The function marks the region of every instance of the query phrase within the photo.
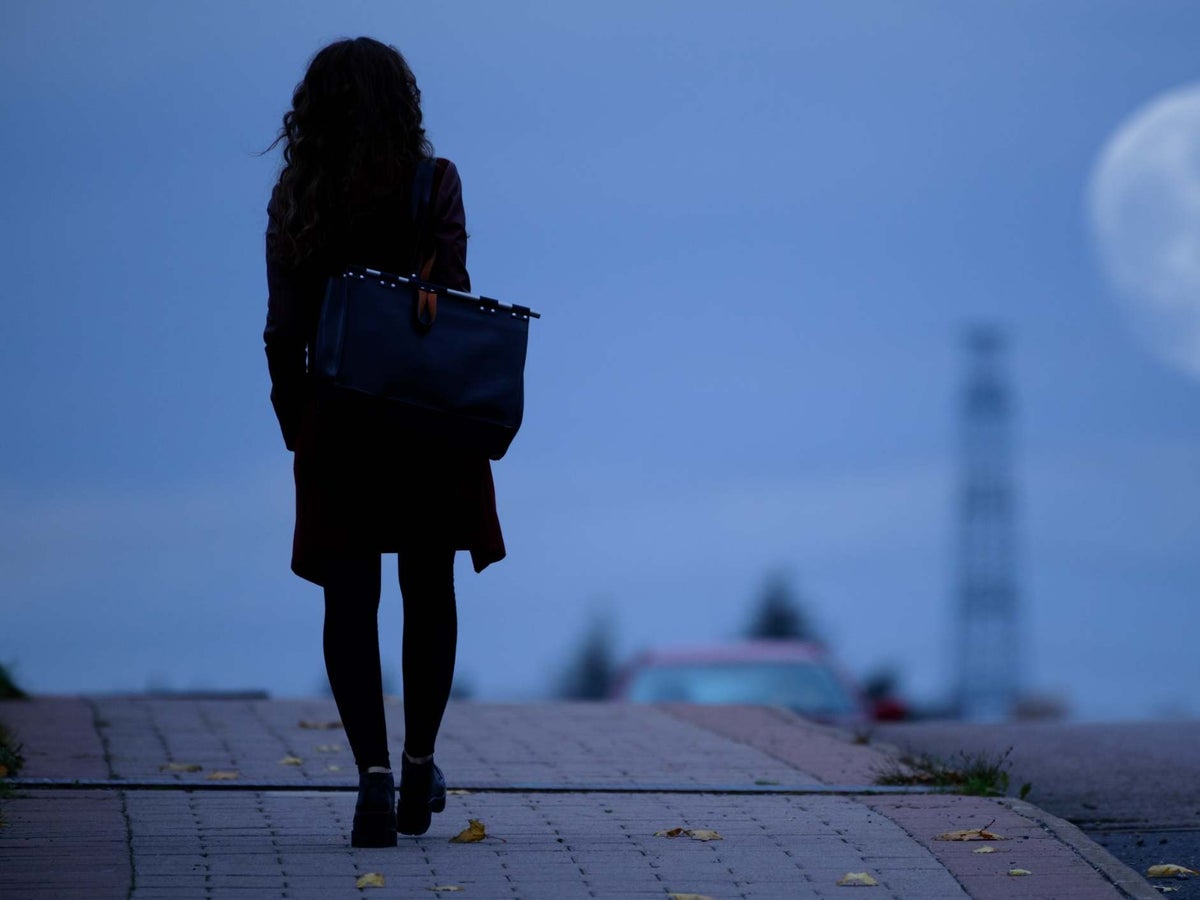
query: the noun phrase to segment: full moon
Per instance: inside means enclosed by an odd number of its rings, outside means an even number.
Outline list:
[[[1103,266],[1137,333],[1156,354],[1192,375],[1200,378],[1200,85],[1192,85],[1157,96],[1127,118],[1106,142],[1097,160],[1088,189],[1088,215]]]

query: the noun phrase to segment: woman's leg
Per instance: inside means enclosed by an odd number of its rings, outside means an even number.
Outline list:
[[[454,549],[416,549],[400,552],[398,562],[404,614],[402,652],[402,669],[404,686],[405,750],[409,756],[418,758],[433,755],[436,738],[450,693],[455,663],[457,636],[457,616],[453,577]]]
[[[377,552],[340,560],[331,565],[324,589],[325,605],[323,648],[328,677],[344,728],[360,773],[374,766],[390,768],[383,700],[377,617],[380,599],[381,557]]]

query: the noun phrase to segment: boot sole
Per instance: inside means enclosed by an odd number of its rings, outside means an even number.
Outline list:
[[[431,813],[440,813],[445,810],[446,798],[444,794],[430,799],[426,805],[410,809],[401,804],[397,809],[397,830],[401,833],[407,835],[417,835],[424,834],[431,825]]]
[[[402,807],[398,810],[397,819],[397,830],[403,834],[413,836],[424,834],[429,828],[431,823],[431,805],[411,810]]]
[[[356,814],[351,836],[351,845],[355,847],[372,848],[397,846],[398,841],[395,820],[390,812],[367,812]]]

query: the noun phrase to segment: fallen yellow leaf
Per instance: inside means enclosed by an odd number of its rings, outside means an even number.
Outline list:
[[[937,835],[934,839],[946,841],[992,841],[1007,840],[1007,838],[990,832],[983,828],[978,829],[966,830],[948,832]]]
[[[207,776],[207,780],[212,780],[216,781],[221,780],[234,780],[238,778],[239,774],[236,770],[218,770],[211,773]]]
[[[342,723],[338,720],[326,721],[321,721],[301,719],[298,723],[300,728],[322,730],[337,729],[342,727]]]
[[[198,764],[184,763],[177,763],[174,762],[160,765],[159,772],[194,772],[202,770],[202,766]]]
[[[977,848],[972,851],[974,853],[991,853],[996,852],[995,848],[989,845],[982,846],[984,847]]]
[[[303,759],[293,755],[286,755],[278,761],[280,765],[298,766],[303,764]]]
[[[383,887],[385,882],[383,873],[373,872],[369,872],[356,879],[356,888],[373,887]]]
[[[877,886],[878,882],[868,873],[864,872],[858,873],[850,872],[845,874],[842,878],[838,880],[837,885],[842,886]]]
[[[427,887],[426,890],[437,892],[459,892],[465,890],[461,885],[436,885],[431,887]]]
[[[1014,868],[1009,870],[1007,874],[1011,876],[1025,876],[1032,875],[1031,871],[1021,868]]]
[[[654,836],[659,836],[674,837],[678,836],[684,832],[683,827],[675,827],[667,830],[661,830],[654,833]]]
[[[339,752],[343,749],[341,745],[335,744],[327,744],[323,745],[318,745],[316,748],[317,752],[326,752],[328,753]]]
[[[470,794],[472,791],[465,789],[447,789],[446,793],[448,794],[459,795]]]
[[[481,820],[473,818],[469,820],[469,826],[458,834],[450,838],[448,842],[462,842],[466,843],[482,841],[487,836],[483,822]]]
[[[715,900],[708,895],[697,894],[693,893],[684,893],[672,892],[667,895],[671,900]]]
[[[1148,877],[1157,878],[1166,878],[1171,877],[1183,879],[1192,876],[1200,875],[1200,872],[1181,865],[1173,864],[1157,864],[1149,867],[1147,871]]]

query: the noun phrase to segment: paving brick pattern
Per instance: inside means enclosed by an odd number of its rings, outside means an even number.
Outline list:
[[[462,771],[458,778],[469,783],[498,785],[531,783],[637,785],[667,783],[683,786],[752,785],[757,779],[780,780],[786,783],[814,783],[814,777],[749,745],[736,745],[707,729],[680,720],[653,707],[633,704],[545,703],[541,704],[456,704],[448,709],[438,741],[438,754]]]
[[[73,697],[46,697],[30,701],[0,701],[0,720],[14,730],[26,761],[21,774],[27,777],[66,778],[106,778],[110,775],[102,740],[95,727],[93,707],[84,700]]]
[[[896,823],[955,875],[972,896],[1018,900],[1047,900],[1051,898],[1116,896],[1110,877],[1100,872],[1080,853],[1060,840],[1033,817],[1018,813],[1003,800],[949,795],[864,798],[863,803]],[[951,831],[983,828],[1005,839],[983,843],[935,840],[937,835]],[[1134,896],[1156,896],[1146,882],[1130,871],[1122,885]],[[1013,877],[1009,871],[1022,868],[1033,874]],[[975,853],[982,846],[994,847],[994,853]]]
[[[857,732],[844,731],[810,722],[782,707],[661,704],[659,708],[670,714],[739,742],[747,743],[800,770],[810,773],[815,780],[830,785],[869,785],[882,770],[890,768],[894,757],[858,739],[871,737],[867,727]]]
[[[92,900],[127,897],[132,877],[126,816],[123,811],[124,796],[115,791],[22,791],[2,802],[5,827],[0,830],[0,897],[13,900]]]
[[[683,786],[752,785],[757,780],[815,784],[815,777],[755,747],[731,742],[720,735],[649,706],[553,702],[536,704],[483,704],[464,702],[449,704],[437,742],[438,761],[454,784],[497,787],[536,783],[563,786],[582,784],[645,785],[669,783]],[[111,755],[113,777],[181,784],[204,782],[213,771],[238,771],[241,781],[286,785],[330,784],[357,787],[357,770],[343,731],[300,728],[299,722],[336,722],[338,714],[332,700],[218,700],[186,702],[143,698],[100,698],[93,702]],[[402,707],[390,702],[387,708],[393,763],[403,745]],[[161,772],[160,767],[169,763],[202,765],[195,773]],[[287,756],[302,760],[298,766],[281,763]]]
[[[845,784],[873,768],[884,752],[776,710],[575,703],[513,704],[451,703],[436,750],[451,787],[469,785],[479,789],[453,794],[427,834],[387,849],[354,849],[348,845],[357,776],[341,729],[305,730],[299,720],[332,721],[337,716],[332,701],[197,700],[101,697],[0,706],[0,719],[14,726],[28,746],[28,777],[107,777],[132,783],[101,791],[23,785],[2,804],[8,827],[0,830],[0,896],[117,898],[312,897],[615,898],[664,897],[672,891],[718,898],[819,898],[847,896],[836,881],[848,872],[867,872],[879,882],[863,896],[879,898],[1108,898],[1156,896],[1134,873],[1116,871],[1103,849],[1054,828],[1028,803],[937,795],[880,796],[789,793],[728,793],[721,788],[774,780],[782,785]],[[989,824],[1008,838],[993,855],[972,854],[977,844],[937,842],[934,834]],[[482,819],[491,837],[475,844],[448,842],[472,818]],[[721,841],[653,835],[675,826],[716,830]],[[216,769],[240,772],[231,789],[203,790]],[[402,711],[394,701],[388,707],[394,754],[402,744]],[[371,871],[384,874],[385,887],[356,890],[355,879]],[[161,772],[168,761],[200,764],[198,773]],[[462,892],[431,892],[436,885],[459,885]],[[1016,866],[1034,874],[1017,878],[1006,873]],[[301,765],[281,765],[284,756],[300,757]],[[667,783],[687,791],[664,792]]]
[[[836,881],[847,872],[869,871],[881,884],[872,897],[938,899],[967,897],[954,878],[927,852],[914,850],[910,837],[888,819],[844,797],[629,793],[487,793],[455,795],[424,837],[400,839],[400,847],[374,850],[351,849],[347,841],[354,794],[326,792],[122,791],[133,830],[131,841],[136,877],[132,897],[143,899],[246,895],[312,898],[350,894],[359,875],[374,871],[384,874],[385,888],[368,892],[373,898],[432,896],[431,886],[453,884],[463,887],[462,896],[475,898],[664,897],[668,891],[701,893],[720,898],[817,898],[843,896]],[[30,867],[29,877],[10,882],[6,850],[5,882],[14,887],[47,878],[60,889],[96,887],[90,861],[72,859],[68,871],[46,856],[40,873]],[[31,808],[47,799],[77,806],[80,814],[93,815],[93,799],[78,792],[45,792],[13,805]],[[483,821],[491,837],[474,844],[449,843],[448,838],[467,826],[469,817]],[[716,829],[722,840],[656,837],[653,832],[677,827]],[[116,879],[94,895],[123,897]],[[75,842],[58,834],[56,852],[61,855]],[[117,842],[124,863],[123,829]]]

